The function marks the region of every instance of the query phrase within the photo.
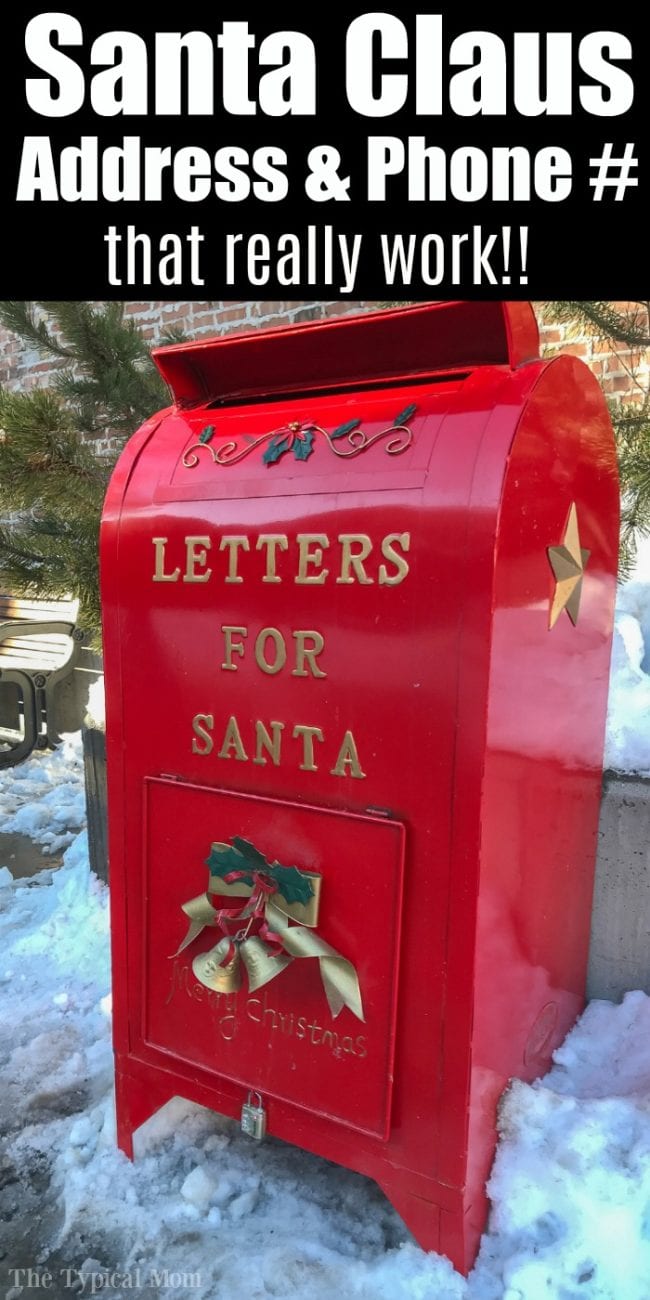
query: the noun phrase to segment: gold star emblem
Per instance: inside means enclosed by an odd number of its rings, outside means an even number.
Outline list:
[[[547,548],[548,557],[556,580],[556,585],[550,610],[549,629],[554,626],[562,611],[566,611],[574,626],[577,622],[585,567],[590,556],[591,551],[581,548],[576,505],[574,501],[570,508],[561,545]]]

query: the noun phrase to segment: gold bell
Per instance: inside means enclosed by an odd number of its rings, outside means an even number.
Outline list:
[[[240,964],[239,946],[235,945],[234,954],[225,966],[220,964],[227,953],[231,941],[227,938],[223,938],[214,948],[195,957],[192,963],[192,968],[195,975],[200,982],[209,989],[226,994],[238,991],[242,983]]]
[[[250,993],[255,991],[270,981],[290,964],[292,960],[290,956],[282,954],[274,955],[269,945],[258,936],[254,935],[244,940],[241,945],[241,956],[247,971]]]

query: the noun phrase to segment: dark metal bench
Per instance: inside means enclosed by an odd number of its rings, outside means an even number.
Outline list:
[[[28,757],[35,747],[57,746],[61,739],[56,727],[56,711],[53,705],[55,688],[75,669],[85,634],[77,627],[78,601],[71,599],[45,601],[29,597],[18,597],[0,593],[0,769],[14,765]]]

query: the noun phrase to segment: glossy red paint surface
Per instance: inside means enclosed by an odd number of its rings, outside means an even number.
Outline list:
[[[118,1141],[131,1154],[133,1130],[175,1094],[238,1117],[249,1087],[263,1093],[270,1133],[374,1177],[424,1247],[445,1252],[461,1270],[470,1267],[487,1210],[484,1185],[494,1149],[496,1102],[509,1078],[539,1075],[583,1004],[618,540],[618,491],[611,427],[596,379],[574,358],[537,361],[535,321],[527,304],[441,304],[162,351],[158,361],[181,401],[142,427],[126,447],[108,490],[102,532]],[[319,933],[358,968],[366,1023],[346,1008],[332,1021],[314,962],[298,961],[255,994],[208,995],[192,974],[191,956],[218,938],[211,930],[175,962],[168,960],[186,933],[181,904],[206,888],[210,843],[246,834],[267,854],[323,875]],[[205,447],[193,469],[181,459],[208,423],[215,425],[214,447],[308,419],[330,431],[356,417],[370,438],[413,402],[412,444],[402,455],[387,456],[385,438],[350,460],[338,459],[321,436],[309,460],[263,464],[263,445],[232,466],[215,465]],[[546,549],[561,543],[571,503],[577,503],[581,545],[590,550],[577,626],[564,613],[549,632],[553,578]],[[271,628],[287,651],[285,666],[263,672],[254,653],[259,631]],[[296,675],[297,630],[321,635],[318,670]],[[322,558],[301,571],[324,582],[300,582],[300,535],[326,537]],[[346,565],[342,535],[367,537],[360,566]],[[245,629],[227,669],[223,626]],[[274,758],[258,742],[257,721],[281,741]],[[210,539],[201,556],[187,567],[188,537]],[[358,762],[340,763],[344,733],[353,735]],[[267,568],[267,535],[279,535],[275,573]],[[265,636],[259,656],[275,667],[275,641]],[[154,583],[155,538],[161,538],[162,580]],[[230,718],[236,718],[239,742],[226,744]],[[313,755],[305,749],[304,729],[311,728]]]

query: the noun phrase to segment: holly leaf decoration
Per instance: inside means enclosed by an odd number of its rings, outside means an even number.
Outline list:
[[[222,878],[234,871],[247,873],[240,878],[251,887],[255,885],[254,873],[263,873],[273,879],[277,886],[279,892],[288,903],[300,903],[307,904],[313,895],[313,887],[308,877],[295,866],[286,867],[276,861],[271,864],[252,843],[239,836],[232,836],[232,844],[218,843],[213,846],[206,863],[212,875]]]
[[[313,895],[313,887],[308,877],[294,866],[290,867],[284,867],[275,861],[266,869],[277,884],[279,892],[288,903],[300,903],[307,904]]]
[[[269,465],[276,463],[289,448],[291,440],[290,437],[279,435],[272,439],[263,454],[263,462]]]
[[[259,869],[255,867],[248,870],[249,866],[243,854],[230,845],[222,843],[214,845],[208,858],[205,863],[212,875],[223,878],[233,871],[247,871],[247,873],[243,878],[244,883],[253,887],[253,870]]]
[[[302,431],[300,438],[297,437],[293,445],[293,452],[294,456],[297,461],[306,461],[313,452],[314,434],[313,430]]]
[[[361,425],[361,419],[354,419],[339,426],[332,432],[330,436],[334,440],[348,435]]]
[[[202,431],[198,440],[201,445],[204,445],[210,442],[215,432],[215,425],[207,425]]]
[[[417,410],[417,404],[410,404],[399,414],[394,421],[394,426],[405,425],[413,416]]]
[[[239,836],[232,836],[232,843],[235,848],[246,860],[246,865],[251,867],[252,870],[264,871],[268,869],[269,863],[262,853],[250,842]]]

